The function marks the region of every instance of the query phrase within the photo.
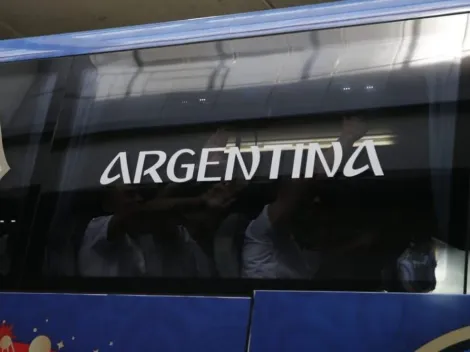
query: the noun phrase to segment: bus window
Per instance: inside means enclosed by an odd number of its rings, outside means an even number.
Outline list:
[[[51,140],[53,130],[58,112],[56,108],[58,99],[63,95],[68,58],[60,62],[44,61],[32,61],[3,64],[0,67],[0,122],[1,126],[0,161],[0,174],[1,178],[0,187],[1,206],[0,219],[0,275],[8,288],[19,280],[24,271],[26,250],[31,243],[30,230],[37,206],[41,191],[42,173],[38,172],[36,166],[48,151],[48,144]]]
[[[454,154],[461,149],[467,130],[457,131],[462,48],[466,33],[468,14],[250,38],[73,57],[68,79],[46,165],[57,172],[43,179],[42,194],[52,194],[54,201],[42,203],[34,225],[35,235],[45,236],[45,257],[31,271],[31,278],[47,278],[48,289],[62,281],[66,288],[98,292],[167,292],[171,289],[201,293],[251,292],[254,288],[361,290],[400,292],[463,292],[463,264],[451,258],[464,253],[467,216],[457,209],[467,208],[467,196],[461,197],[461,174],[455,167]]]

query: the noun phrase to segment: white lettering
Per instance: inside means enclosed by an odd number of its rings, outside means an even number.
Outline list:
[[[235,147],[230,148],[228,154],[227,165],[225,175],[225,180],[229,181],[233,179],[233,176],[235,164],[235,160],[239,160],[238,161],[241,168],[245,179],[247,180],[251,180],[255,174],[259,166],[260,162],[260,149],[256,146],[252,146],[251,148],[252,162],[251,169],[248,173],[248,170],[243,159],[242,153],[240,152],[239,148]]]
[[[208,161],[209,159],[209,153],[212,152],[220,152],[218,153],[225,151],[225,148],[203,148],[201,154],[199,168],[197,177],[197,181],[203,182],[207,182],[220,181],[222,177],[206,177],[205,175],[207,166],[211,165],[215,165],[219,164],[219,161]]]
[[[189,154],[192,156],[196,155],[194,151],[190,149],[181,149],[174,154],[170,159],[167,166],[167,174],[170,181],[177,183],[183,183],[188,181],[193,178],[195,168],[194,164],[181,164],[181,168],[186,170],[185,176],[179,179],[175,174],[175,166],[178,159],[180,155],[185,154]]]
[[[318,143],[310,143],[308,149],[306,168],[305,175],[306,178],[312,178],[314,173],[315,165],[315,157],[318,153],[318,156],[325,172],[328,177],[333,177],[338,170],[341,164],[343,153],[341,143],[337,142],[333,142],[332,147],[334,156],[333,159],[333,164],[331,170],[321,148]]]
[[[152,179],[155,183],[162,183],[162,178],[158,175],[157,170],[165,163],[166,159],[166,153],[162,151],[143,151],[139,153],[137,165],[134,177],[134,184],[140,183],[142,176],[150,175]],[[159,158],[156,163],[144,171],[143,171],[145,159],[149,155],[155,155]]]
[[[369,169],[369,165],[366,165],[358,169],[354,169],[354,164],[360,153],[365,147],[370,162],[370,166],[375,176],[383,176],[384,174],[380,163],[376,151],[374,144],[372,140],[366,140],[359,146],[358,146],[347,162],[344,168],[343,173],[346,177],[353,177],[358,175],[364,172]]]
[[[124,184],[129,184],[131,183],[128,165],[127,160],[127,156],[126,152],[119,152],[105,169],[100,179],[100,185],[107,185],[112,183],[119,179],[122,175]],[[110,178],[109,174],[114,166],[119,161],[121,172],[114,176]]]
[[[270,146],[266,148],[273,151],[270,172],[269,179],[277,179],[279,175],[279,171],[282,151],[292,146],[288,145],[280,145],[276,146]]]
[[[354,177],[366,171],[370,168],[376,177],[384,175],[374,144],[372,140],[365,140],[356,148],[344,166],[343,173],[346,177]],[[305,166],[305,178],[312,178],[318,170],[314,161],[318,157],[327,177],[334,177],[338,171],[343,158],[343,151],[340,142],[332,142],[332,160],[331,168],[319,143],[309,143]],[[228,155],[224,177],[226,181],[232,180],[234,176],[235,165],[236,161],[241,169],[245,180],[250,180],[255,176],[261,162],[261,152],[259,146],[252,146],[250,151],[252,160],[250,167],[246,163],[241,150],[237,147],[232,147],[227,151]],[[139,153],[133,184],[139,184],[144,176],[149,175],[155,183],[162,183],[162,179],[158,173],[158,169],[164,165],[167,159],[166,153],[162,151],[143,151]],[[131,184],[126,152],[119,152],[105,169],[100,179],[101,185],[108,185],[122,177],[124,184]],[[178,160],[182,154],[196,155],[196,151],[189,149],[181,149],[171,156],[166,167],[167,178],[171,181],[177,183],[187,182],[194,178],[196,165],[191,163],[180,165],[185,175],[179,178],[176,174],[176,168]],[[200,157],[196,181],[203,182],[221,181],[222,176],[206,176],[207,166],[220,164],[218,160],[211,160],[210,153],[219,153],[224,152],[226,148],[203,148]],[[272,152],[269,179],[275,179],[279,177],[282,152],[287,149],[291,149],[293,145],[266,146]],[[296,179],[301,177],[305,144],[295,144],[291,178]],[[369,163],[355,170],[354,165],[363,149],[367,152]],[[152,166],[144,170],[144,165],[146,157],[151,155],[156,156],[157,160]],[[111,171],[117,164],[121,169],[115,176],[110,176]]]
[[[295,150],[294,157],[292,175],[292,179],[296,179],[300,178],[301,170],[302,166],[303,154],[304,144],[296,144],[295,146]]]

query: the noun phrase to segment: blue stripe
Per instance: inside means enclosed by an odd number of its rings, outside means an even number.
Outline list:
[[[299,7],[197,19],[111,29],[0,41],[0,62],[45,58],[154,47],[256,36],[336,27],[416,18],[430,16],[460,13],[470,11],[469,0],[391,0],[359,1],[355,0]]]

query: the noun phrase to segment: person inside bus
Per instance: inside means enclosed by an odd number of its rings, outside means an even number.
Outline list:
[[[382,271],[383,286],[386,291],[391,292],[428,293],[434,291],[437,285],[436,272],[437,263],[436,254],[436,249],[432,239],[427,236],[414,236],[397,258],[395,256]]]
[[[313,277],[314,269],[309,266],[294,236],[296,232],[296,220],[304,209],[301,204],[309,201],[304,198],[313,197],[312,190],[313,183],[309,180],[303,179],[284,181],[279,190],[275,201],[265,206],[257,218],[252,221],[246,230],[244,244],[242,252],[242,276],[248,278],[273,279],[277,278],[292,279],[309,279]],[[343,150],[349,152],[355,142],[364,136],[367,130],[367,126],[361,119],[354,117],[343,120],[342,130],[338,140],[342,145]],[[365,239],[361,237],[343,245],[341,248],[335,248],[336,255],[353,250],[361,246]],[[330,160],[332,155],[327,155],[325,159]]]
[[[223,187],[217,185],[200,196],[184,198],[168,197],[157,197],[146,201],[140,190],[133,186],[122,185],[113,187],[108,193],[105,202],[105,209],[113,215],[97,217],[91,220],[85,232],[79,253],[79,271],[82,276],[109,277],[136,276],[199,277],[211,276],[213,269],[211,263],[200,247],[181,223],[180,216],[181,212],[189,211],[203,207],[207,208],[222,205],[227,201],[229,196]]]
[[[188,185],[175,183],[168,183],[159,191],[159,197],[167,198],[188,198],[188,194],[195,195],[202,195],[205,199],[205,206],[192,206],[180,209],[180,213],[181,217],[178,221],[190,232],[192,237],[209,257],[213,258],[213,252],[214,248],[213,243],[215,233],[226,216],[231,204],[236,200],[236,195],[246,186],[246,182],[240,182],[240,180],[234,180],[227,182],[222,182],[212,185],[207,183],[191,184]],[[224,128],[218,128],[207,140],[202,148],[222,148],[226,146],[229,138],[234,132]],[[208,162],[215,162],[219,164],[218,168],[213,166],[210,170],[206,171],[206,175],[210,176],[211,172],[216,176],[221,174],[227,159],[227,155],[223,152],[213,152],[209,155]],[[192,198],[197,200],[202,198]]]
[[[157,197],[145,200],[142,192],[138,192],[135,187],[121,185],[111,189],[106,198],[105,207],[112,215],[93,219],[87,227],[79,253],[79,272],[85,276],[101,276],[166,275],[207,276],[214,272],[212,264],[207,255],[204,244],[209,236],[200,236],[200,232],[196,228],[204,230],[201,226],[194,226],[195,222],[207,222],[209,218],[214,222],[221,209],[225,209],[233,200],[231,188],[224,184],[217,184],[197,196],[181,196],[181,185],[170,183],[158,190]],[[230,133],[221,127],[207,139],[203,148],[225,147]],[[225,157],[224,153],[212,153],[210,161],[222,161]],[[196,221],[190,215],[194,213],[199,214]],[[178,262],[176,253],[183,258]],[[189,234],[188,227],[192,230],[193,235]]]

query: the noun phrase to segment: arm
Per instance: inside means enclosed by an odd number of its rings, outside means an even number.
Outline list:
[[[161,191],[158,194],[159,197],[164,197],[162,198],[168,197],[175,193],[175,192],[180,186],[180,184],[176,183],[170,183],[163,186]]]
[[[201,210],[201,208],[218,209],[224,209],[234,201],[236,193],[240,190],[231,184],[227,184],[221,182],[213,186],[206,192],[199,196],[189,197],[158,197],[146,203],[144,207],[145,211],[178,211]]]
[[[349,155],[352,151],[355,142],[364,136],[367,131],[367,124],[361,119],[357,117],[350,118],[344,118],[342,124],[341,132],[339,137],[337,141],[341,144],[342,149],[343,153],[343,157]],[[332,147],[325,152],[325,158],[328,164],[331,164],[331,162],[334,158],[334,151]],[[324,169],[317,167],[320,165],[316,163],[315,170],[316,174],[324,174]]]
[[[79,252],[79,273],[83,276],[110,276],[109,262],[105,258],[111,258],[118,247],[118,241],[109,241],[108,238],[109,225],[111,221],[112,217],[100,217],[92,220],[86,228]]]
[[[211,135],[202,148],[211,148],[226,147],[229,137],[229,133],[226,129],[220,128],[215,133]],[[171,183],[166,185],[165,185],[159,193],[159,196],[163,198],[169,197],[181,186],[176,183]],[[224,152],[219,153],[212,153],[210,156],[209,161],[217,161],[222,162],[227,158]]]
[[[279,226],[288,222],[296,211],[296,207],[302,195],[309,191],[312,184],[312,179],[291,180],[289,183],[281,189],[275,202],[270,205],[268,211],[269,218],[273,226]],[[353,117],[353,118],[343,120],[342,129],[338,141],[341,145],[343,151],[343,155],[347,155],[352,151],[354,143],[364,135],[367,130],[367,126],[361,119]],[[325,159],[329,165],[334,157],[334,150],[331,148],[325,152]],[[322,174],[324,171],[317,162],[315,166],[315,174]]]
[[[273,228],[268,215],[268,206],[266,206],[257,218],[251,222],[245,232],[245,236],[242,254],[242,276],[250,278],[263,278],[265,279],[276,278],[276,271],[277,263],[275,257],[275,251],[273,242],[271,237],[272,235]]]
[[[189,210],[198,209],[206,205],[203,197],[198,196],[196,197],[183,197],[175,198],[167,197],[157,198],[150,201],[145,204],[144,208],[148,211],[153,211],[157,212],[162,211],[172,211]]]

